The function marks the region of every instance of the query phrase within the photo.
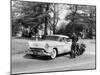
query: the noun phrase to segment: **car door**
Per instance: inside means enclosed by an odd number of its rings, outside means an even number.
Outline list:
[[[58,50],[59,55],[60,54],[65,52],[65,43],[62,37],[60,37],[59,39],[58,37],[59,43],[60,44],[56,45],[56,46]]]

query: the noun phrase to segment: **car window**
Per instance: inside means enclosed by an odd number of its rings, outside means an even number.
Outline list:
[[[44,36],[46,37],[42,40],[50,40],[57,41],[58,37],[56,36]]]
[[[59,37],[58,40],[58,41],[63,42],[64,42],[64,38],[63,37]]]
[[[71,40],[71,39],[63,37],[55,36],[44,36],[46,37],[42,39],[45,40],[50,40],[62,42],[70,42]]]
[[[66,41],[69,42],[71,41],[71,39],[67,38],[66,37]]]
[[[70,42],[71,40],[72,39],[61,37],[58,39],[58,41],[63,42]]]

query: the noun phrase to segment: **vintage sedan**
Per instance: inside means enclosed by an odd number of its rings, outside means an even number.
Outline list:
[[[71,57],[72,56],[75,55],[76,52],[71,52],[72,38],[71,40],[68,36],[60,35],[48,35],[46,36],[40,40],[38,40],[34,41],[34,39],[32,42],[32,40],[28,42],[28,49],[27,54],[30,54],[40,56],[48,56],[52,58],[53,60],[58,54],[69,53]],[[78,44],[78,49],[77,47],[78,50],[76,51],[79,51],[79,45],[81,48],[82,44]],[[81,52],[82,55],[84,49],[85,52],[85,47],[82,47],[83,50]],[[80,51],[78,54],[79,56]]]

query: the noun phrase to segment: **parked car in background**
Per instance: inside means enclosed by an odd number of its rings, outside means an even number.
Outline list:
[[[72,39],[70,37],[63,35],[48,35],[46,36],[40,40],[35,41],[33,40],[32,42],[32,40],[28,42],[28,49],[26,53],[26,54],[30,54],[40,56],[48,56],[52,58],[52,59],[56,58],[56,57],[58,54],[69,53],[71,57],[74,53],[74,56],[76,54],[78,56],[82,54],[83,54],[83,53],[85,50],[85,45],[83,44],[79,44],[78,42],[76,50],[77,49],[78,49],[77,52],[73,53],[71,51]]]

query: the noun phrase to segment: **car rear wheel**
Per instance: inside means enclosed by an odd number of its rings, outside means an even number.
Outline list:
[[[57,50],[55,49],[54,48],[51,54],[51,58],[53,59],[56,58],[57,54]]]

